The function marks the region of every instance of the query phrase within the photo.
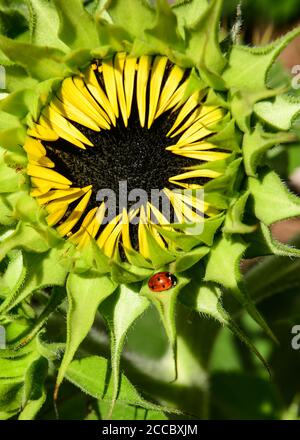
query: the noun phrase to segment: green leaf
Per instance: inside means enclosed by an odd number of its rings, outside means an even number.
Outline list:
[[[219,41],[219,24],[222,6],[222,0],[212,0],[209,6],[196,23],[192,23],[189,27],[186,28],[186,54],[200,70],[204,67],[204,74],[207,69],[207,71],[214,74],[220,74],[226,65],[226,61],[220,48]]]
[[[73,271],[78,273],[82,273],[88,271],[91,267],[100,274],[110,273],[111,269],[110,263],[108,257],[105,256],[99,247],[94,239],[90,239],[88,244],[82,249],[75,254],[74,257]]]
[[[263,223],[268,226],[276,222],[286,219],[298,216],[300,215],[300,199],[295,195],[290,193],[288,189],[281,181],[278,175],[272,171],[264,170],[259,176],[258,178],[249,177],[249,189],[252,195],[254,212],[257,218]]]
[[[43,340],[42,340],[41,336],[42,332],[41,332],[37,335],[36,340],[36,344],[38,353],[49,361],[52,362],[61,359],[63,353],[65,349],[65,344],[61,343],[48,343]]]
[[[85,48],[92,49],[98,47],[99,43],[98,35],[94,20],[90,14],[85,9],[81,1],[82,0],[69,0],[68,2],[61,0],[53,0],[60,17],[60,21],[59,38],[68,46],[73,49],[81,49]]]
[[[280,132],[278,133],[269,133],[265,132],[260,124],[257,124],[253,132],[247,131],[244,136],[243,141],[243,149],[244,161],[246,173],[250,176],[254,177],[258,166],[264,153],[272,147],[278,144],[288,142],[292,140],[294,136],[289,133]]]
[[[118,396],[119,390],[120,362],[121,355],[126,335],[129,329],[139,316],[140,317],[149,306],[147,299],[139,295],[136,287],[130,287],[125,285],[121,285],[118,290],[117,295],[112,298],[110,298],[102,304],[100,311],[108,324],[111,336],[111,362],[113,377],[113,386],[112,403],[111,412]]]
[[[99,53],[101,58],[106,56],[106,53],[101,54],[104,50],[108,54],[114,55],[115,52],[127,51],[129,50],[129,46],[128,42],[130,41],[131,37],[127,30],[126,30],[120,26],[108,23],[101,18],[96,17],[97,28],[99,37],[99,41],[101,45],[100,54],[97,49],[91,53],[96,55]]]
[[[194,236],[192,233],[186,233],[186,230],[192,230],[192,226],[195,226],[194,232],[199,232],[200,228],[198,224],[189,225],[185,224],[186,227],[183,232],[172,229],[168,229],[159,225],[154,225],[154,228],[158,230],[161,235],[167,240],[171,242],[171,246],[174,247],[174,251],[180,251],[181,249],[186,252],[188,252],[194,247],[198,245],[200,241],[195,234]],[[175,225],[175,229],[177,229],[177,225]],[[203,228],[204,230],[204,225]]]
[[[69,305],[67,316],[67,340],[65,353],[59,369],[56,384],[55,395],[55,399],[57,398],[58,390],[67,369],[81,343],[85,338],[92,327],[98,307],[107,297],[113,293],[116,288],[115,283],[107,276],[94,275],[92,271],[82,274],[70,274],[67,281],[67,289]]]
[[[38,95],[36,91],[31,89],[23,89],[25,90],[20,90],[10,94],[5,100],[0,101],[0,109],[9,114],[16,116],[19,120],[23,120],[28,113],[30,112],[37,117],[36,104],[38,101]]]
[[[21,2],[18,2],[5,0],[0,6],[0,33],[11,38],[15,39],[21,37],[28,29],[27,16],[27,12],[23,5],[17,4]]]
[[[177,377],[177,361],[176,344],[177,346],[176,336],[177,336],[175,319],[176,307],[177,298],[180,292],[191,280],[186,276],[182,274],[175,274],[177,281],[176,285],[170,289],[166,291],[159,292],[155,292],[151,291],[149,287],[147,282],[144,283],[140,291],[140,294],[147,298],[156,308],[162,321],[164,327],[173,351],[174,358],[175,364],[175,380]]]
[[[57,245],[61,241],[55,231],[49,228],[44,229],[44,228],[38,226],[34,226],[21,222],[20,221],[17,227],[13,234],[9,235],[2,243],[0,250],[0,261],[4,258],[9,251],[13,249],[23,249],[29,252],[43,253],[49,250],[50,246]]]
[[[275,89],[270,89],[249,91],[239,90],[231,94],[230,104],[230,110],[232,115],[241,131],[251,131],[251,117],[254,110],[255,104],[259,101],[272,98],[277,95],[282,93],[286,89],[280,88]]]
[[[153,272],[153,269],[140,267],[124,262],[116,263],[118,262],[111,262],[111,272],[112,278],[116,283],[123,284],[127,284],[136,282],[144,280],[145,278],[149,278]]]
[[[109,380],[109,384],[105,383],[105,377],[107,377],[107,371],[109,367],[107,360],[97,356],[90,356],[72,362],[69,367],[66,373],[66,378],[83,391],[97,399],[102,403],[106,402],[110,404],[113,399],[114,391],[114,385],[112,380]],[[131,383],[123,373],[120,380],[120,386],[117,404],[131,405],[149,410],[156,410],[160,411],[165,410],[168,412],[168,408],[164,408],[146,401],[139,394]],[[113,419],[115,419],[117,414],[113,413]]]
[[[21,185],[25,183],[25,178],[21,173],[17,173],[16,170],[1,163],[0,168],[0,179],[1,193],[9,193],[17,191],[21,188]]]
[[[227,88],[235,90],[241,90],[255,92],[263,91],[267,89],[266,85],[267,75],[272,64],[284,49],[300,32],[300,28],[297,28],[290,32],[280,39],[265,47],[252,48],[240,45],[233,46],[229,59],[229,64],[223,75]]]
[[[22,388],[23,382],[23,378],[21,378],[17,381],[9,379],[0,379],[0,415],[1,419],[6,419],[11,417],[18,412],[21,402],[23,389]]]
[[[16,65],[13,61],[9,61],[11,65],[5,67],[6,75],[6,80],[7,92],[11,93],[25,88],[33,88],[38,84],[38,80],[29,76],[28,73],[24,67]]]
[[[33,420],[43,405],[46,399],[46,392],[44,388],[44,383],[47,375],[48,369],[48,364],[47,360],[43,358],[40,358],[33,362],[29,368],[26,372],[25,378],[23,407],[22,411],[19,416],[18,420]]]
[[[18,379],[22,378],[27,368],[37,357],[36,353],[34,353],[31,345],[29,353],[20,352],[17,358],[11,358],[9,354],[9,350],[7,350],[8,354],[0,359],[1,371],[1,379],[5,378]]]
[[[285,130],[287,131],[291,129],[293,123],[298,116],[300,112],[300,101],[298,98],[290,96],[285,94],[277,96],[273,102],[265,101],[257,103],[254,108],[254,111],[259,118],[260,118],[266,123],[270,125],[278,130]]]
[[[58,35],[60,22],[58,12],[52,3],[46,0],[27,0],[29,8],[30,16],[30,29],[31,39],[32,43],[37,45],[57,48],[66,52],[70,49],[59,39]]]
[[[26,274],[25,280],[21,279],[10,292],[3,303],[0,306],[0,313],[5,313],[12,309],[36,290],[46,287],[55,285],[62,286],[64,285],[67,271],[64,266],[59,262],[63,251],[55,248],[44,254],[27,253],[23,255]]]
[[[46,306],[34,323],[34,325],[30,327],[28,331],[22,337],[19,341],[10,348],[14,350],[17,350],[32,341],[37,335],[41,330],[49,318],[49,317],[61,304],[66,297],[66,292],[65,287],[54,287],[51,292],[50,297]]]
[[[157,410],[153,410],[145,409],[139,406],[136,406],[122,402],[117,401],[112,415],[112,420],[168,420],[167,415],[163,413],[164,407],[161,411]],[[107,414],[109,410],[110,403],[105,401],[98,401],[98,405],[100,414]]]
[[[185,36],[185,29],[191,27],[194,23],[198,21],[208,7],[208,0],[180,0],[172,5],[173,10],[177,17],[179,31],[180,31],[183,37]]]
[[[168,55],[171,49],[184,50],[184,41],[180,36],[178,31],[177,22],[177,17],[166,0],[156,0],[156,16],[154,21],[155,23],[151,28],[147,28],[145,31],[147,41],[151,46],[153,38],[153,45],[156,49],[158,53]]]
[[[10,261],[7,267],[6,271],[5,271],[1,280],[2,283],[2,287],[7,289],[8,294],[13,291],[15,292],[19,290],[25,279],[27,271],[25,267],[24,262],[23,256],[21,251],[14,251],[9,254],[9,259]]]
[[[247,241],[250,245],[247,250],[246,255],[247,258],[254,258],[263,256],[274,255],[282,256],[287,257],[300,257],[300,250],[288,245],[281,243],[273,238],[269,227],[260,222],[259,228],[255,232],[255,233],[246,238]]]
[[[219,284],[231,290],[235,290],[240,279],[239,263],[248,246],[241,240],[229,237],[223,236],[214,244],[208,257],[205,276],[205,281],[211,281]]]
[[[290,290],[298,291],[300,287],[300,279],[299,275],[300,271],[300,258],[286,258],[286,256],[279,257],[275,256],[271,257],[267,257],[247,272],[245,279],[247,289],[249,290],[254,301],[258,302],[264,299],[279,293],[284,293]],[[299,236],[291,245],[298,248],[299,248],[300,244]]]
[[[107,10],[112,19],[114,23],[126,29],[132,36],[136,37],[141,35],[146,28],[151,28],[152,25],[155,18],[155,12],[153,8],[151,8],[147,2],[143,0],[132,0],[129,2],[126,0],[110,0],[107,6]]]
[[[211,193],[219,192],[221,191],[230,196],[234,195],[236,191],[237,181],[239,184],[239,181],[242,176],[242,172],[241,168],[242,158],[238,158],[233,161],[232,157],[224,161],[218,161],[210,163],[210,169],[215,169],[216,171],[220,171],[223,175],[210,181],[204,186],[205,196],[205,200],[209,202],[209,197],[211,197]],[[207,164],[204,164],[199,167],[207,168]]]
[[[194,249],[188,252],[183,253],[183,254],[178,257],[177,258],[174,264],[174,272],[178,273],[183,272],[195,265],[197,263],[208,254],[210,250],[208,247],[202,246]]]
[[[227,123],[223,129],[216,134],[211,136],[209,141],[216,145],[220,148],[226,150],[239,152],[240,150],[240,136],[238,135],[234,120],[231,120],[231,121]]]
[[[233,201],[233,202],[226,214],[224,227],[223,228],[223,232],[227,234],[250,234],[256,229],[256,225],[253,226],[245,224],[243,221],[246,206],[250,193],[247,191],[239,197],[238,200]]]
[[[224,309],[222,305],[222,293],[220,288],[211,283],[204,283],[196,276],[191,282],[187,288],[185,288],[180,296],[180,299],[184,304],[202,314],[204,314],[217,320],[221,325],[225,325],[255,354],[265,367],[269,370],[269,367],[265,360],[252,343],[250,339],[242,331]]]
[[[166,248],[163,249],[158,243],[151,233],[147,228],[145,232],[146,233],[146,237],[149,249],[149,258],[151,261],[154,268],[159,268],[175,260],[175,256]]]
[[[240,271],[240,263],[242,258],[246,251],[248,245],[240,239],[227,236],[223,236],[214,244],[208,257],[204,280],[208,282],[213,282],[223,286],[231,292],[234,296],[248,312],[252,317],[264,330],[273,340],[277,342],[276,338],[267,324],[264,319],[257,310],[244,287]]]
[[[211,246],[213,243],[215,234],[222,224],[224,220],[223,213],[210,218],[204,220],[204,225],[194,224],[177,224],[173,226],[179,230],[183,230],[188,237],[190,235],[192,238],[192,240],[197,239],[198,242],[206,244],[207,246]],[[185,240],[188,242],[190,241],[187,239]],[[182,242],[181,245],[182,247]]]
[[[64,53],[58,49],[46,47],[35,46],[27,43],[23,43],[5,38],[7,37],[0,36],[0,49],[6,54],[9,59],[26,69],[30,76],[41,81],[57,77],[63,77],[67,72],[66,66],[64,64]]]
[[[33,397],[29,390],[34,382],[39,383],[38,377],[33,378],[32,373],[36,364],[36,360],[40,357],[36,350],[36,345],[34,341],[23,349],[16,351],[12,351],[8,349],[4,350],[0,350],[0,419],[9,418],[21,411],[22,407],[27,401],[27,397]],[[27,323],[22,325],[17,320],[6,327],[8,342],[15,338],[19,337],[22,332],[27,327]],[[31,414],[35,410],[31,407]]]

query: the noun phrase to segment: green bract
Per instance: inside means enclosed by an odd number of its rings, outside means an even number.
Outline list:
[[[268,88],[268,74],[278,55],[300,31],[296,29],[267,47],[257,48],[235,45],[226,48],[219,36],[219,23],[222,6],[222,0],[202,0],[178,1],[171,7],[166,0],[157,0],[154,6],[144,0],[109,0],[90,3],[88,12],[79,0],[27,0],[22,7],[7,9],[7,19],[17,16],[22,24],[19,35],[12,35],[10,27],[0,26],[0,64],[5,66],[8,96],[0,101],[0,253],[1,264],[0,297],[0,324],[14,326],[18,320],[26,320],[26,327],[14,338],[6,351],[0,353],[0,364],[4,363],[0,378],[0,417],[7,418],[20,412],[20,418],[33,418],[45,400],[43,385],[48,363],[56,360],[38,337],[48,318],[68,298],[66,343],[59,369],[55,397],[65,375],[92,395],[99,396],[103,389],[92,381],[87,383],[81,378],[80,361],[72,361],[76,351],[90,330],[98,309],[107,323],[111,337],[111,352],[112,380],[107,399],[114,405],[118,397],[126,394],[120,387],[120,357],[127,331],[151,304],[156,307],[173,350],[176,370],[176,337],[175,314],[177,301],[226,325],[262,358],[222,305],[223,294],[232,295],[270,336],[275,338],[246,291],[239,268],[242,257],[274,254],[289,257],[299,257],[300,251],[273,241],[269,228],[275,222],[300,215],[300,199],[290,193],[277,175],[266,166],[264,158],[267,151],[276,145],[292,141],[294,137],[292,131],[293,123],[300,112],[300,101],[289,96],[283,88],[272,89]],[[205,184],[205,200],[218,210],[218,214],[205,221],[204,231],[197,235],[192,233],[194,224],[179,224],[175,232],[160,231],[180,245],[181,251],[174,254],[161,252],[154,240],[149,261],[133,251],[130,262],[115,261],[104,255],[93,240],[84,250],[79,250],[47,224],[45,213],[30,195],[30,180],[26,173],[27,155],[23,148],[28,127],[34,122],[59,88],[63,79],[84,71],[94,60],[112,57],[116,52],[125,52],[138,57],[145,55],[164,55],[177,66],[192,69],[189,95],[208,87],[207,105],[222,107],[227,113],[210,139],[218,148],[229,151],[228,158],[210,163],[210,169],[220,172],[221,176]],[[148,288],[148,279],[159,271],[170,271],[177,276],[177,285],[165,292],[155,293]],[[39,317],[28,321],[28,301],[35,291],[54,287]],[[160,409],[146,402],[132,390],[132,384],[122,381],[130,390],[129,403],[153,410]],[[95,372],[99,367],[99,379],[106,363],[104,359],[94,357],[81,367]],[[16,372],[4,370],[10,358],[17,359]]]

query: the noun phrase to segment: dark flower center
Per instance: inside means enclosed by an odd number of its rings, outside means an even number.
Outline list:
[[[118,198],[120,181],[126,181],[128,193],[134,189],[143,189],[147,194],[150,200],[152,188],[161,190],[165,187],[176,188],[176,186],[169,182],[169,178],[183,172],[184,168],[195,165],[195,160],[173,154],[165,148],[175,143],[176,138],[166,137],[174,122],[176,114],[164,113],[154,122],[150,129],[141,127],[138,117],[136,104],[132,112],[127,129],[120,117],[117,121],[117,125],[109,130],[103,130],[99,133],[78,124],[72,123],[95,145],[84,150],[77,148],[67,141],[60,139],[55,142],[44,142],[49,157],[55,162],[57,171],[72,181],[74,186],[83,187],[93,184],[93,196],[90,203],[90,207],[97,206],[96,197],[97,192],[102,189],[112,189]],[[199,178],[194,181],[199,184]]]

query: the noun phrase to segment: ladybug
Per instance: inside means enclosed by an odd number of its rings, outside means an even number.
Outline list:
[[[149,289],[153,291],[154,292],[160,292],[168,290],[175,286],[177,284],[177,280],[175,276],[169,272],[160,272],[155,274],[149,279],[148,284]]]

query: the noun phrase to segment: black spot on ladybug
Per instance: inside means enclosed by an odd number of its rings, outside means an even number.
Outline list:
[[[154,292],[160,292],[169,290],[177,284],[177,281],[176,276],[169,272],[160,272],[156,274],[155,274],[149,279],[148,284],[149,289],[153,291]]]

